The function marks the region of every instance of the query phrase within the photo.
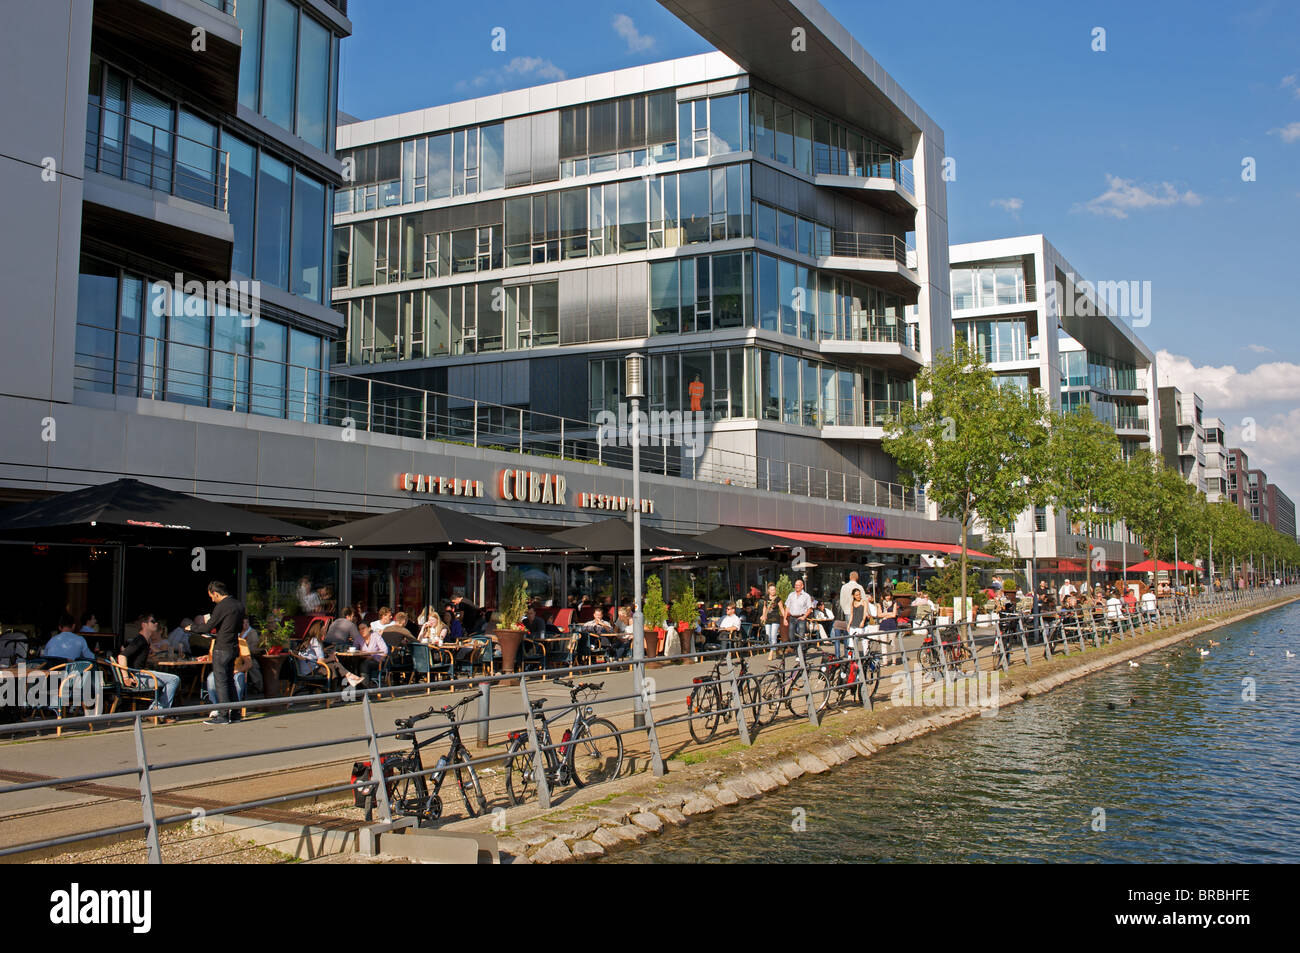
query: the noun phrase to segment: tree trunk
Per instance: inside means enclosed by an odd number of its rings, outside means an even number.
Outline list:
[[[958,618],[958,612],[965,614],[967,595],[968,536],[968,516],[964,514],[961,529],[961,561],[960,565],[961,585],[961,597],[960,608],[954,612],[954,621]]]

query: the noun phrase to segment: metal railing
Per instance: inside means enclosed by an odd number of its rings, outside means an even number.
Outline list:
[[[589,740],[628,739],[649,749],[644,762],[656,777],[666,773],[662,739],[673,728],[672,744],[688,745],[702,726],[708,743],[733,731],[743,746],[777,720],[806,721],[814,727],[837,708],[852,707],[869,711],[886,702],[903,708],[928,705],[924,685],[942,680],[946,689],[966,679],[989,679],[1016,664],[1030,668],[1038,662],[1196,621],[1208,621],[1231,612],[1266,608],[1300,592],[1300,584],[1168,598],[1135,610],[1025,614],[1007,612],[955,623],[941,619],[886,631],[874,626],[850,631],[826,619],[820,632],[778,643],[765,637],[761,623],[714,649],[699,650],[693,634],[683,653],[689,660],[718,663],[713,671],[675,686],[646,677],[643,663],[607,659],[596,664],[518,673],[486,674],[426,683],[169,709],[171,716],[203,715],[211,711],[283,709],[336,701],[352,704],[361,721],[359,729],[302,743],[258,746],[230,753],[163,760],[149,749],[143,722],[158,710],[40,720],[0,726],[0,742],[25,733],[130,725],[135,759],[112,770],[35,779],[0,785],[0,806],[5,796],[132,777],[139,794],[142,820],[0,847],[3,858],[115,836],[143,835],[150,863],[163,862],[160,830],[194,821],[194,811],[161,814],[155,784],[160,772],[354,744],[373,767],[382,765],[381,745],[410,733],[409,726],[386,732],[377,729],[375,708],[381,692],[397,699],[476,687],[477,715],[456,720],[480,751],[489,746],[494,731],[524,740],[520,753],[532,767],[536,801],[545,810],[554,804],[548,754],[563,760],[570,738],[545,743],[531,698],[546,678],[625,672],[631,675],[630,691],[613,691],[587,703],[615,721],[613,733],[591,734]],[[204,808],[204,820],[247,812],[287,802],[369,792],[378,816],[370,835],[404,825],[389,798],[389,786],[418,775],[429,778],[448,769],[439,762],[416,772],[385,776],[385,783],[358,782],[290,790],[273,796]],[[980,690],[937,702],[945,707],[998,708],[996,681],[990,694]],[[458,762],[456,767],[499,767],[511,770],[503,753],[494,752]],[[762,670],[756,656],[770,648],[782,652],[781,664]],[[493,708],[494,692],[518,683],[519,696]],[[444,729],[447,724],[429,720],[416,731]],[[755,661],[753,672],[740,668],[747,656]]]
[[[101,105],[88,104],[85,162],[88,169],[224,211],[228,210],[229,184],[229,153],[223,150]]]
[[[204,3],[232,16],[237,16],[237,0],[200,0]]]
[[[814,150],[814,174],[819,175],[839,174],[862,178],[888,178],[898,183],[911,195],[915,195],[914,175],[907,161],[897,156],[886,153],[855,155],[844,150]]]
[[[633,449],[617,436],[603,435],[594,422],[488,402],[224,350],[117,332],[116,355],[77,352],[73,383],[78,389],[175,402],[363,431],[631,470]],[[924,492],[854,473],[706,446],[696,458],[684,446],[642,446],[640,456],[642,471],[714,484],[736,486],[827,500],[919,512],[925,509]]]
[[[907,267],[907,254],[910,249],[905,239],[889,234],[863,233],[835,231],[832,235],[830,255],[837,257],[848,257],[879,260],[892,260],[901,265]]]

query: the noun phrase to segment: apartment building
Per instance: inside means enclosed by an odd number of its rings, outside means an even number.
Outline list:
[[[1202,493],[1207,492],[1207,479],[1206,428],[1203,416],[1203,402],[1198,394],[1184,392],[1172,385],[1158,388],[1162,453],[1167,466],[1178,471],[1188,483]]]

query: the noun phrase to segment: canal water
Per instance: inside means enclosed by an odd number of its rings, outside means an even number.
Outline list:
[[[1291,604],[1141,658],[1137,669],[1126,665],[1100,672],[1038,697],[851,762],[821,776],[806,776],[759,799],[709,815],[608,859],[617,862],[1300,862],[1300,604]]]

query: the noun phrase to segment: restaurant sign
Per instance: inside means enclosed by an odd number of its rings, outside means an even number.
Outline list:
[[[854,515],[847,515],[846,520],[846,535],[863,537],[884,538],[886,534],[886,524],[883,518]]]
[[[480,497],[484,495],[482,481],[411,473],[403,473],[398,475],[398,488],[404,491],[441,495],[472,497]]]

